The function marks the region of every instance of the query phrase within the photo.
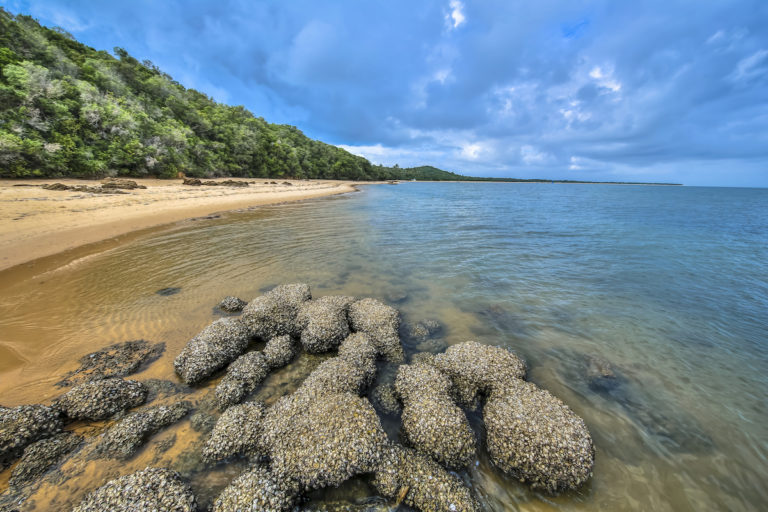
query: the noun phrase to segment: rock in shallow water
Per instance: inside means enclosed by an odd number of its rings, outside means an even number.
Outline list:
[[[101,380],[88,382],[78,385],[54,401],[53,406],[60,410],[69,418],[75,420],[101,420],[109,418],[115,414],[145,403],[148,391],[146,387],[140,382],[115,378],[109,378]]]
[[[59,411],[54,408],[37,404],[32,405],[24,405],[11,408],[0,407],[0,468],[4,467],[14,458],[19,456],[25,447],[36,440],[50,436],[60,431],[62,427],[62,422]]]
[[[203,450],[203,456],[206,461],[215,462],[234,455],[243,454],[259,457],[265,455],[265,449],[262,442],[262,422],[265,410],[264,405],[258,402],[247,402],[229,408],[219,417]]]
[[[532,488],[554,493],[579,487],[591,477],[595,455],[592,440],[584,421],[561,401],[549,393],[528,382],[510,379],[504,386],[499,386],[492,391],[483,409],[483,418],[486,427],[488,451],[492,461],[502,470],[529,484]]]
[[[248,303],[237,297],[231,296],[227,296],[216,306],[223,311],[230,313],[242,311],[247,304]]]
[[[242,318],[251,335],[266,340],[287,334],[296,337],[300,337],[301,327],[297,321],[297,317],[299,309],[303,303],[311,299],[310,287],[305,284],[287,284],[278,286],[253,300],[244,308]]]
[[[174,367],[177,372],[187,384],[194,384],[208,377],[235,359],[246,350],[251,338],[245,324],[236,318],[223,318],[213,322],[197,335],[190,340],[174,361]]]
[[[366,298],[353,303],[349,309],[349,317],[350,325],[354,331],[362,332],[370,336],[379,355],[388,361],[398,363],[404,361],[404,354],[398,333],[400,321],[400,317],[397,310],[374,299]]]
[[[349,307],[354,301],[354,297],[340,296],[325,296],[314,300],[304,302],[299,309],[297,319],[301,332],[300,338],[302,346],[307,352],[316,353],[326,352],[337,347],[350,333],[347,316]]]
[[[214,503],[213,512],[286,512],[293,509],[298,497],[300,489],[297,482],[282,475],[275,475],[266,468],[260,466],[247,471],[233,481],[219,496]]]
[[[100,455],[117,458],[126,458],[133,454],[152,434],[180,420],[190,411],[191,405],[187,402],[180,402],[170,405],[151,406],[130,414],[112,427],[106,432],[103,439],[97,447],[95,452]]]
[[[35,442],[26,448],[20,461],[14,468],[9,483],[11,488],[17,489],[36,480],[45,473],[63,457],[77,448],[82,443],[83,438],[70,432],[63,432],[50,438]]]
[[[111,345],[100,350],[86,355],[79,359],[80,366],[75,370],[65,375],[64,379],[56,385],[61,386],[67,386],[77,384],[91,380],[97,380],[112,377],[124,377],[137,371],[143,364],[148,363],[158,358],[163,352],[165,348],[165,343],[150,344],[147,340],[134,340]]]
[[[146,468],[146,469],[111,481],[87,495],[83,501],[73,509],[73,512],[124,512],[157,511],[194,512],[198,510],[196,499],[189,486],[180,476],[177,472],[162,468]]]

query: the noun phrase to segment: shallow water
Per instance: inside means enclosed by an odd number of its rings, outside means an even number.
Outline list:
[[[172,361],[186,341],[216,317],[212,308],[225,295],[236,295],[248,300],[277,283],[310,282],[315,296],[340,293],[381,298],[400,308],[406,323],[433,318],[444,326],[437,345],[473,339],[510,348],[528,360],[531,380],[558,396],[586,420],[596,444],[595,478],[578,492],[554,498],[538,494],[497,472],[482,453],[475,468],[464,474],[487,510],[760,510],[768,501],[768,403],[768,190],[707,188],[526,184],[407,184],[364,187],[362,193],[228,214],[218,219],[191,221],[62,255],[0,274],[0,403],[7,406],[48,401],[62,392],[54,384],[85,354],[112,343],[136,338],[167,342],[166,354],[135,377],[173,379]],[[23,508],[27,510],[65,510],[110,478],[153,464],[171,465],[189,477],[203,502],[208,502],[245,467],[239,462],[202,469],[196,454],[200,436],[188,418],[156,436],[129,462],[89,461],[80,453],[63,465],[62,472],[73,477],[63,482],[47,476]],[[255,395],[270,402],[292,389],[320,360],[303,356],[299,362],[274,374]],[[585,372],[591,355],[609,361],[621,380],[609,390],[592,387]],[[363,478],[312,497],[362,500],[373,495]],[[199,405],[215,381],[183,395]],[[388,417],[384,426],[396,437],[398,421]],[[162,296],[156,290],[178,286],[179,294]],[[408,353],[425,348],[405,340]],[[5,489],[9,471],[0,474],[0,490]],[[75,429],[95,433],[93,426],[76,424]]]

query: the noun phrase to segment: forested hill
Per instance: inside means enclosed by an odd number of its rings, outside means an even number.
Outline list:
[[[181,171],[188,176],[212,177],[219,176],[322,178],[366,180],[401,178],[401,169],[373,165],[367,160],[334,146],[310,139],[295,127],[269,123],[240,106],[223,105],[195,90],[185,88],[148,61],[139,62],[121,49],[115,48],[116,58],[104,51],[97,51],[78,42],[63,30],[43,27],[31,17],[11,14],[0,7],[0,177],[99,177],[109,175],[174,177]]]

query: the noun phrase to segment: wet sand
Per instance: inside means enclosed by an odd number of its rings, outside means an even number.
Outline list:
[[[140,179],[133,180],[148,188],[129,190],[124,194],[96,194],[80,192],[45,190],[39,187],[46,183],[62,183],[69,185],[100,186],[100,181],[76,180],[0,180],[0,271],[8,268],[84,245],[97,242],[135,231],[196,217],[207,216],[218,212],[326,196],[354,191],[354,181],[292,180],[288,186],[281,179],[275,184],[266,184],[261,180],[235,178],[236,181],[249,181],[249,187],[212,186],[186,186],[179,180]]]

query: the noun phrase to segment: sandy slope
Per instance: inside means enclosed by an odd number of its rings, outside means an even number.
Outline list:
[[[0,180],[0,270],[86,244],[96,242],[138,230],[222,211],[337,194],[354,191],[354,183],[341,181],[291,181],[292,185],[282,185],[283,180],[276,180],[278,184],[264,184],[263,179],[244,187],[198,187],[181,185],[181,180],[138,179],[134,180],[148,188],[131,190],[126,195],[106,195],[67,191],[50,191],[39,188],[41,184],[58,182],[70,185],[100,186],[100,182],[79,180]]]

